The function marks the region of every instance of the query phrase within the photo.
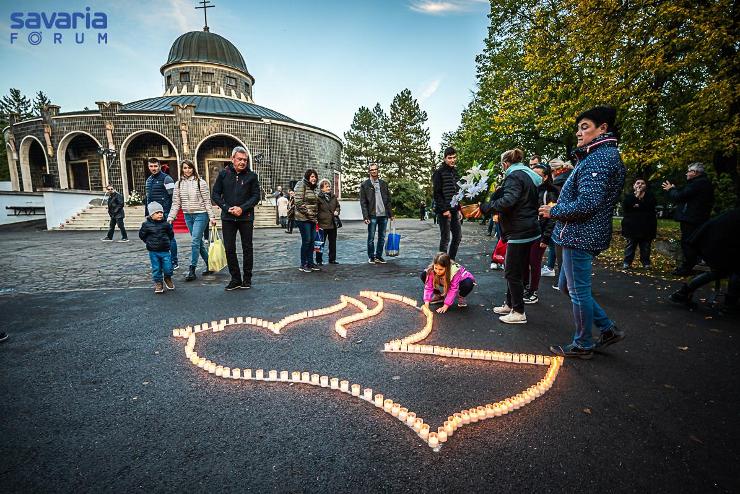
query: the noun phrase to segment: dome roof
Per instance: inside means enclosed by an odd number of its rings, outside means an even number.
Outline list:
[[[262,106],[238,100],[223,97],[194,95],[179,95],[150,98],[132,102],[125,104],[122,109],[123,112],[172,112],[172,104],[196,104],[195,114],[214,115],[258,119],[268,119],[295,122],[294,120],[278,112]]]
[[[172,45],[167,61],[160,70],[163,74],[164,68],[172,64],[187,62],[197,62],[212,63],[226,66],[240,71],[249,74],[244,59],[241,54],[231,42],[219,35],[206,31],[192,31],[184,34],[177,38]]]

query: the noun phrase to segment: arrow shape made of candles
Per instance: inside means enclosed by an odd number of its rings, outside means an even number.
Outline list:
[[[432,448],[437,451],[459,428],[472,423],[511,413],[541,396],[551,388],[563,363],[563,357],[459,348],[419,344],[431,334],[433,323],[434,313],[425,306],[419,307],[415,300],[392,293],[369,291],[361,291],[359,295],[376,303],[371,309],[361,301],[345,295],[340,295],[340,303],[330,306],[289,315],[276,322],[253,317],[238,317],[203,323],[173,330],[173,337],[186,339],[185,354],[192,364],[217,377],[260,381],[296,383],[327,388],[345,393],[364,401],[390,414],[412,429]],[[359,311],[335,321],[334,330],[341,338],[346,338],[348,325],[377,316],[384,310],[384,299],[401,303],[423,312],[426,322],[421,330],[404,338],[392,340],[384,344],[384,352],[434,355],[438,357],[495,361],[519,364],[547,366],[547,372],[541,380],[520,393],[497,402],[484,404],[454,413],[434,431],[414,412],[379,393],[374,393],[372,389],[343,379],[304,371],[272,370],[225,367],[198,354],[195,349],[198,334],[205,331],[220,332],[231,326],[248,325],[265,328],[278,335],[291,324],[336,313],[352,305]]]

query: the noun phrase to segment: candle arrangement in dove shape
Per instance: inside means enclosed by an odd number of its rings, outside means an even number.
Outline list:
[[[388,413],[410,428],[433,449],[437,450],[455,434],[461,427],[484,420],[508,414],[524,406],[541,396],[551,388],[563,363],[563,358],[541,355],[419,344],[431,334],[434,313],[425,306],[419,307],[415,300],[392,293],[369,291],[361,291],[359,295],[376,303],[371,309],[360,300],[344,295],[340,295],[340,303],[332,306],[291,314],[276,322],[253,317],[236,317],[173,329],[173,336],[186,340],[185,355],[192,364],[215,376],[227,379],[293,383],[326,388],[350,395]],[[407,407],[374,390],[338,377],[323,375],[307,371],[241,368],[226,367],[198,354],[195,349],[198,334],[209,330],[215,333],[223,331],[234,326],[257,326],[279,334],[289,325],[309,319],[336,313],[352,305],[360,311],[338,319],[334,325],[335,332],[342,338],[347,338],[347,325],[375,317],[384,310],[384,300],[395,301],[423,312],[426,322],[420,331],[400,339],[394,339],[384,344],[383,352],[424,354],[447,358],[470,359],[545,366],[548,370],[540,381],[517,394],[496,402],[488,403],[453,413],[435,430],[419,416]]]

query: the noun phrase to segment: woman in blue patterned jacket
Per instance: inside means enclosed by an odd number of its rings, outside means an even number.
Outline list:
[[[612,213],[624,185],[625,169],[618,151],[618,130],[616,126],[616,110],[610,107],[598,106],[580,114],[576,119],[578,148],[574,151],[576,167],[563,186],[556,206],[540,206],[540,214],[557,220],[552,236],[555,243],[563,246],[563,263],[558,284],[562,292],[570,296],[576,328],[572,343],[563,345],[551,346],[550,350],[556,355],[591,359],[594,348],[605,347],[622,340],[625,336],[593,298],[591,288],[593,258],[609,246],[612,234]],[[600,336],[595,343],[591,334],[593,324],[600,330]]]

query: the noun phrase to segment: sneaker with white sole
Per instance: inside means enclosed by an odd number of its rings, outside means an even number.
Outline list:
[[[468,306],[467,302],[465,298],[461,296],[458,297],[457,306],[460,307],[466,307]]]
[[[113,242],[113,239],[111,238],[105,237],[101,239],[101,241],[106,242]]]
[[[527,322],[526,314],[516,312],[512,310],[509,314],[503,315],[499,317],[499,321],[509,324],[523,324]]]
[[[541,269],[541,277],[555,277],[555,270],[552,269],[547,266],[543,266]]]
[[[496,314],[502,315],[504,314],[508,314],[512,312],[512,308],[505,303],[502,306],[493,308],[493,312]]]
[[[538,296],[536,291],[531,291],[533,292],[526,292],[524,295],[523,300],[525,304],[534,304],[538,302]]]

